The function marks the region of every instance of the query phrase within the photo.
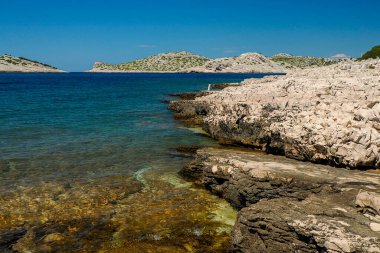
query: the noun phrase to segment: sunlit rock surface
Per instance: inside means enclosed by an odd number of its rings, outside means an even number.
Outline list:
[[[263,150],[269,153],[281,154],[294,159],[330,164],[336,166],[346,166],[354,168],[380,168],[380,63],[378,59],[359,62],[346,61],[331,66],[293,71],[285,76],[273,76],[260,79],[249,79],[245,81],[238,87],[229,87],[219,92],[214,92],[210,95],[197,98],[192,101],[172,101],[169,107],[176,112],[176,118],[200,125],[214,138],[223,143],[245,145]]]
[[[380,175],[375,173],[351,170],[301,162],[278,156],[267,155],[263,153],[231,148],[206,148],[198,151],[197,159],[182,170],[183,175],[191,178],[212,192],[228,200],[231,204],[240,209],[239,216],[232,233],[233,251],[238,252],[380,252],[380,234],[378,229],[380,222]]]

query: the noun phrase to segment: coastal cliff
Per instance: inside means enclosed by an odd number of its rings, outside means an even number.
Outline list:
[[[9,55],[3,55],[1,56],[0,57],[0,72],[65,72],[63,71],[49,65],[28,59],[21,57],[17,57]]]
[[[380,252],[380,124],[380,60],[354,61],[348,60],[337,64],[291,71],[285,76],[270,76],[260,79],[249,79],[236,86],[226,88],[221,91],[213,91],[192,100],[170,101],[169,108],[174,111],[176,119],[183,120],[186,124],[201,126],[209,135],[220,143],[242,146],[246,149],[224,147],[220,148],[205,148],[198,150],[194,161],[182,169],[181,174],[230,202],[240,212],[231,236],[234,252]]]

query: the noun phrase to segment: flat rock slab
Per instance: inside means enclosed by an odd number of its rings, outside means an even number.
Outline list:
[[[182,170],[183,175],[194,178],[208,189],[226,199],[240,210],[238,219],[233,231],[232,236],[235,252],[380,252],[380,175],[363,171],[351,170],[297,161],[277,156],[267,155],[262,152],[254,152],[250,150],[230,148],[205,148],[198,151],[196,159]]]

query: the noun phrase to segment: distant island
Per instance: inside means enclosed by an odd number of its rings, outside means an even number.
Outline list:
[[[133,61],[119,64],[112,64],[101,62],[95,62],[91,70],[85,72],[114,73],[137,73],[141,72],[148,73],[286,73],[293,69],[302,69],[312,67],[318,67],[331,65],[346,59],[329,58],[308,56],[296,56],[289,54],[281,53],[268,57],[258,53],[245,53],[238,56],[212,59],[186,51],[177,52],[164,53]],[[0,72],[66,72],[53,66],[30,59],[5,54],[0,57]],[[379,47],[375,47],[357,60],[359,60],[378,56]]]
[[[1,55],[0,58],[0,72],[65,72],[61,70],[60,70],[55,67],[36,61],[21,57],[17,57],[9,55]]]
[[[102,62],[96,62],[93,67],[89,72],[167,72],[204,73],[285,73],[289,69],[331,65],[340,60],[320,57],[299,56],[295,56],[288,54],[281,53],[271,57],[267,57],[258,53],[245,53],[238,56],[222,58],[212,59],[199,55],[184,51],[180,52],[165,53],[121,64],[110,64]]]

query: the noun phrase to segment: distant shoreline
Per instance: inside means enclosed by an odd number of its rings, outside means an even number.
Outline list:
[[[171,74],[272,74],[270,75],[275,74],[281,75],[282,74],[287,74],[284,72],[212,72],[214,71],[206,72],[199,72],[193,71],[189,72],[185,71],[85,71],[83,72],[76,72],[79,73],[125,73],[138,74],[142,73],[151,74],[166,74],[164,73]]]
[[[288,73],[262,72],[127,72],[123,71],[117,72],[102,72],[88,71],[68,72],[64,71],[60,72],[36,72],[30,71],[32,72],[18,71],[0,71],[0,74],[71,74],[75,73],[94,74],[224,74],[229,75],[233,74],[242,75],[256,74],[269,75],[285,75]]]
[[[45,74],[49,73],[54,74],[59,74],[72,73],[74,72],[58,71],[0,71],[0,74],[5,74],[9,73],[10,74],[14,73],[21,74],[25,74],[36,73]]]

